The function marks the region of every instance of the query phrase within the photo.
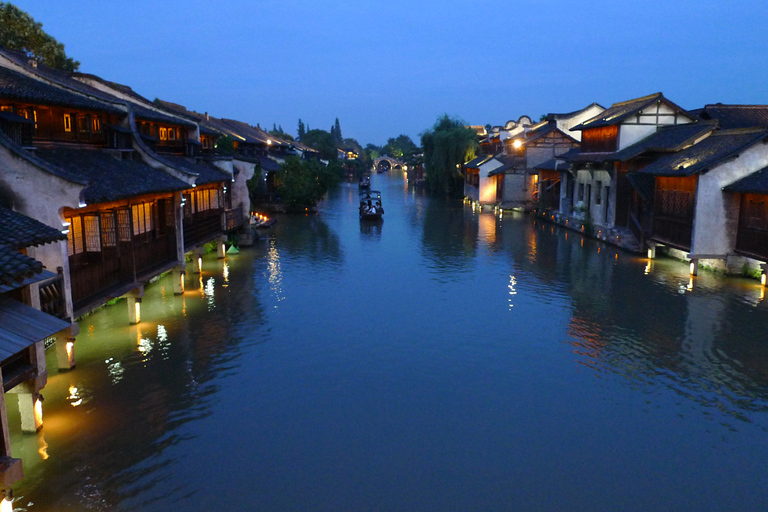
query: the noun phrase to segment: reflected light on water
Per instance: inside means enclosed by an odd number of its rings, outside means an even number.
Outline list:
[[[514,306],[513,302],[512,297],[513,296],[517,294],[516,289],[517,282],[515,277],[512,274],[510,277],[510,282],[508,286],[510,298],[508,299],[509,303],[509,307],[510,309]]]
[[[105,362],[108,366],[108,373],[111,379],[113,385],[118,383],[122,380],[124,373],[124,369],[119,361],[116,361],[112,358],[108,358]]]
[[[223,286],[228,286],[229,282],[229,267],[228,263],[225,263],[223,267],[223,278],[224,282]]]
[[[38,452],[42,460],[46,460],[49,458],[49,454],[47,452],[48,445],[42,433],[38,434]],[[0,508],[0,512],[5,509]],[[7,510],[13,510],[12,507]]]
[[[76,407],[82,404],[84,402],[80,396],[78,387],[74,386],[69,386],[69,395],[67,398],[70,402],[70,406]]]
[[[270,288],[274,293],[278,302],[285,298],[281,296],[282,292],[282,273],[279,254],[275,246],[274,239],[270,243],[270,248],[267,255],[269,278]]]
[[[479,231],[478,236],[480,240],[489,246],[493,245],[496,241],[496,221],[494,216],[490,215],[479,215],[479,225],[478,227]]]
[[[141,337],[140,332],[138,335],[138,349],[141,354],[146,357],[153,349],[153,345],[152,341],[146,338]]]
[[[215,292],[215,279],[212,277],[207,280],[207,281],[203,290],[203,295],[206,296],[208,309],[209,311],[213,309],[215,305],[214,290]]]
[[[646,275],[650,274],[652,268],[651,261],[648,261],[645,268],[644,273]]]

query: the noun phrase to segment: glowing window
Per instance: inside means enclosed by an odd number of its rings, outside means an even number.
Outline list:
[[[72,130],[71,118],[70,114],[64,114],[64,128],[65,132],[71,132]]]

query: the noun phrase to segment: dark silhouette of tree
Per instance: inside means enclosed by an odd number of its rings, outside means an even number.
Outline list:
[[[301,119],[299,119],[298,124],[298,140],[301,140],[304,135],[305,135],[306,131],[304,124]]]
[[[37,22],[27,13],[10,3],[0,2],[0,46],[13,50],[19,50],[34,58],[39,62],[50,67],[66,71],[76,71],[79,67],[80,63],[66,56],[64,49],[64,45],[42,30],[42,23]]]

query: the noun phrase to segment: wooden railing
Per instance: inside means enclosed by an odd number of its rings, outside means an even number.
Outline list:
[[[184,235],[185,249],[201,243],[211,241],[217,236],[223,234],[222,223],[222,209],[215,209],[193,214],[189,217],[184,219]]]
[[[629,211],[629,219],[628,226],[630,230],[640,245],[641,249],[645,247],[645,233],[643,228],[640,222],[632,211]]]
[[[234,230],[238,228],[243,225],[244,219],[242,204],[238,207],[226,210],[226,224],[225,231],[229,232]]]
[[[736,251],[762,260],[768,260],[768,231],[742,228],[738,231],[736,246]]]
[[[57,276],[47,281],[40,284],[39,289],[41,311],[51,315],[62,319],[66,317],[66,302],[64,292],[63,269],[59,267]]]
[[[653,218],[653,237],[659,241],[664,242],[681,249],[690,249],[691,245],[692,231],[692,223],[687,222],[678,218],[667,217]]]

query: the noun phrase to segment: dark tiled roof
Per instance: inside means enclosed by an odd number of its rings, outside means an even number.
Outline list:
[[[476,168],[490,160],[494,155],[485,155],[480,155],[475,158],[464,164],[464,167],[471,168]]]
[[[691,123],[687,124],[661,126],[658,130],[639,141],[615,153],[615,159],[618,161],[625,161],[647,152],[670,152],[677,151],[691,144],[697,139],[712,131],[716,128],[716,124],[712,123]]]
[[[630,183],[644,199],[649,201],[653,199],[655,186],[655,177],[650,174],[645,174],[637,172],[627,172],[627,178]]]
[[[230,175],[203,160],[197,162],[193,162],[189,159],[185,157],[179,156],[164,155],[163,159],[168,161],[176,167],[193,174],[198,174],[194,184],[199,185],[228,181],[232,181]],[[190,188],[188,185],[186,188]]]
[[[55,166],[63,168],[85,179],[88,184],[84,192],[84,199],[89,204],[100,203],[148,194],[183,190],[189,188],[188,184],[162,171],[154,169],[139,161],[124,159],[120,160],[97,148],[42,146],[36,150],[36,154],[45,161]]]
[[[5,111],[0,111],[0,119],[16,123],[30,124],[34,124],[34,121],[23,117],[14,113]]]
[[[534,166],[534,169],[543,170],[562,171],[568,169],[568,164],[564,162],[561,158],[552,158]]]
[[[541,126],[529,131],[525,136],[523,140],[525,144],[532,142],[549,134],[553,132],[559,132],[563,136],[569,139],[574,142],[578,142],[577,140],[559,129],[554,121],[552,121]]]
[[[739,130],[716,131],[700,142],[681,151],[662,157],[637,172],[661,176],[689,176],[706,170],[728,159],[737,157],[740,152],[761,141],[768,140],[768,129],[743,129]]]
[[[734,182],[722,189],[728,192],[763,194],[768,195],[768,167],[766,167]]]
[[[580,130],[590,128],[594,128],[619,124],[625,119],[660,101],[664,101],[669,104],[671,108],[680,111],[685,112],[685,110],[668,100],[660,92],[651,95],[614,104],[608,109],[589,120],[571,129]]]
[[[180,125],[188,127],[195,127],[194,123],[186,119],[179,117],[165,114],[156,110],[144,106],[134,102],[130,102],[136,118],[167,124]]]
[[[279,169],[279,165],[276,161],[272,159],[267,157],[262,156],[258,158],[261,165],[262,170],[270,172],[272,171],[276,171]]]
[[[42,271],[43,267],[42,263],[29,257],[6,245],[0,245],[0,284],[9,285],[13,284]]]
[[[32,218],[9,209],[0,207],[0,244],[4,245],[16,250],[28,247],[41,245],[61,240],[66,240],[67,237],[59,230],[42,223]]]
[[[7,68],[0,66],[0,97],[13,100],[48,105],[62,106],[85,109],[95,111],[118,113],[125,113],[113,105],[95,100],[50,84],[40,81]]]
[[[597,107],[605,110],[605,107],[595,102],[581,109],[568,113],[560,114],[554,113],[550,113],[546,115],[546,120],[569,119],[593,107]]]
[[[722,129],[729,129],[755,127],[768,127],[768,105],[727,105],[720,103],[707,105],[700,109],[695,110],[691,112],[706,120],[716,120]]]
[[[584,163],[588,162],[597,163],[616,161],[616,152],[581,152],[577,150],[580,148],[572,148],[578,151],[573,152],[569,151],[559,156],[570,163]]]

